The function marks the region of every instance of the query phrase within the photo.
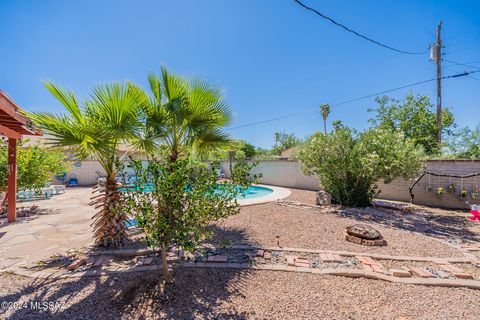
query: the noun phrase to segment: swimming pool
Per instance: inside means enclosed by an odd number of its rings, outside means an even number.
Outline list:
[[[273,193],[273,190],[269,188],[265,187],[257,186],[250,186],[246,191],[236,196],[237,201],[238,200],[259,198]],[[143,192],[150,192],[154,189],[152,185],[147,185],[143,187]],[[222,185],[218,185],[219,192],[220,190],[221,192]],[[120,189],[121,192],[126,191],[125,187]]]

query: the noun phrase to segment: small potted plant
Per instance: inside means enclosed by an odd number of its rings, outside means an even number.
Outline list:
[[[470,195],[472,199],[477,199],[479,196],[479,190],[477,189],[475,189],[471,191]]]
[[[447,192],[451,193],[455,193],[455,191],[456,189],[454,184],[453,183],[449,185],[447,189]]]
[[[437,190],[436,194],[439,196],[443,195],[444,191],[445,190],[441,187],[438,187]]]
[[[466,198],[468,194],[468,193],[467,189],[462,189],[460,193],[460,197],[462,198]]]

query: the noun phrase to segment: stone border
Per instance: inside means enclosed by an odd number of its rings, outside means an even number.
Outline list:
[[[452,279],[424,278],[406,278],[396,277],[375,272],[363,270],[342,268],[334,269],[320,269],[282,265],[267,264],[259,265],[251,265],[247,263],[194,263],[184,262],[175,265],[182,268],[244,269],[248,270],[296,272],[349,277],[354,278],[358,278],[363,277],[369,279],[381,280],[396,283],[433,286],[448,287],[461,287],[480,290],[480,281],[476,280]],[[78,278],[86,276],[105,276],[113,274],[152,271],[161,270],[162,265],[152,265],[150,266],[139,266],[128,269],[116,270],[92,270],[77,272],[60,271],[54,272],[21,270],[21,269],[14,270],[7,272],[20,276],[39,279],[54,280],[72,278]]]
[[[270,194],[262,197],[249,199],[243,199],[237,200],[238,203],[241,207],[272,202],[278,200],[283,199],[291,195],[291,191],[289,189],[281,187],[260,184],[256,185],[253,186],[256,186],[266,188],[271,190],[274,191]]]

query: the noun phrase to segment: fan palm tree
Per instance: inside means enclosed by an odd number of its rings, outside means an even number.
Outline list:
[[[330,112],[330,105],[328,104],[322,104],[320,107],[320,112],[323,118],[324,126],[324,132],[327,133],[326,125],[326,121]]]
[[[143,132],[144,128],[141,117],[140,100],[136,93],[129,90],[126,85],[115,83],[98,86],[93,89],[90,97],[80,104],[72,91],[69,91],[50,82],[43,82],[46,88],[66,109],[66,113],[56,114],[45,112],[35,112],[29,115],[36,125],[53,137],[48,142],[57,147],[67,150],[80,158],[93,157],[97,159],[106,173],[106,185],[96,190],[101,193],[94,196],[91,203],[98,211],[93,218],[95,244],[103,246],[117,246],[122,244],[128,239],[124,225],[126,216],[118,206],[117,201],[120,195],[116,181],[116,151],[119,144],[127,141],[139,148],[150,150],[154,147],[151,141],[145,140]]]
[[[332,122],[332,125],[336,131],[337,130],[343,128],[343,124],[341,120],[336,120]]]
[[[129,84],[132,91],[143,97],[143,109],[146,116],[146,125],[148,137],[155,140],[167,150],[169,159],[173,162],[191,152],[200,157],[206,156],[209,152],[224,146],[230,142],[230,136],[221,129],[231,122],[231,112],[223,97],[223,91],[212,83],[200,78],[187,79],[178,75],[170,73],[163,65],[160,74],[149,74],[148,79],[151,92],[151,97],[139,87],[132,83]]]

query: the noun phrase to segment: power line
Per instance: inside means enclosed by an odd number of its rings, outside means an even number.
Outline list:
[[[294,0],[295,2],[304,8],[308,10],[313,12],[323,18],[344,29],[349,32],[354,34],[357,36],[375,44],[390,50],[400,53],[414,55],[424,54],[428,52],[428,49],[424,51],[420,52],[413,52],[401,50],[384,44],[382,43],[357,32],[344,25],[325,15],[315,9],[304,4],[302,2],[298,0]]]
[[[430,82],[438,80],[436,77],[431,79],[425,80],[406,85],[391,89],[367,95],[336,103],[330,106],[338,106],[377,96],[399,90]],[[289,118],[297,116],[318,110],[318,107],[306,109],[302,111],[264,120],[248,123],[224,129],[227,130],[233,130],[241,128],[248,127],[271,122]],[[465,72],[441,77],[441,79],[447,79],[460,77],[464,76],[468,76],[474,73],[480,72],[480,70]]]
[[[480,67],[471,65],[469,64],[461,63],[450,60],[445,59],[441,59],[444,61],[455,64],[455,65],[464,66],[476,69],[479,69],[480,71]]]

